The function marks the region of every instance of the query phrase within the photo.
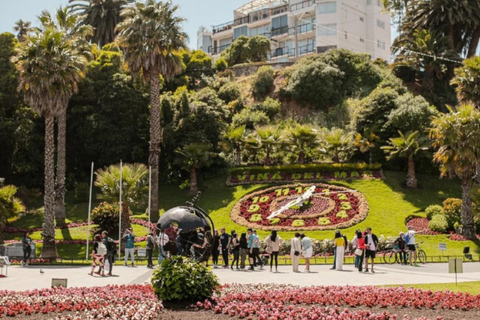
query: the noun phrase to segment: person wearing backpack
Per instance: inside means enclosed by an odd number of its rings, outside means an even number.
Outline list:
[[[147,268],[152,268],[154,267],[152,259],[153,253],[153,252],[155,245],[153,234],[153,233],[150,232],[147,237],[146,242],[147,240],[146,249],[147,257],[148,261],[147,264]]]
[[[91,272],[88,274],[93,277],[94,270],[96,266],[99,266],[99,271],[94,273],[101,275],[103,277],[105,276],[104,271],[104,267],[105,255],[107,254],[107,250],[105,245],[102,240],[102,238],[98,233],[94,238],[93,249],[91,255],[92,259],[93,259]]]
[[[116,249],[116,244],[112,238],[108,237],[108,233],[107,231],[103,231],[102,233],[103,243],[105,246],[107,251],[106,256],[106,261],[108,261],[109,265],[108,276],[112,276],[112,270],[114,261],[114,257]]]

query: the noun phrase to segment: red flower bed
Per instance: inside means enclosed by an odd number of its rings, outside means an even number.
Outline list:
[[[376,314],[367,310],[355,311],[347,308],[373,307],[382,308],[404,308],[450,310],[467,310],[480,309],[480,296],[474,296],[469,294],[449,292],[435,292],[419,289],[364,287],[337,286],[323,287],[299,287],[283,285],[232,285],[223,288],[221,296],[215,296],[212,301],[199,302],[194,307],[241,318],[265,320],[270,319],[291,319],[314,320],[318,319],[341,320],[356,320],[365,319],[376,320],[399,319],[397,315],[386,312]],[[401,319],[408,320],[408,316]]]
[[[430,230],[428,226],[429,222],[430,221],[426,218],[417,217],[410,219],[406,224],[407,227],[412,227],[414,231],[418,234],[427,235],[436,235],[441,234],[441,233]]]
[[[453,241],[468,241],[471,240],[467,238],[462,235],[458,234],[453,234],[451,235],[450,235],[449,239]],[[476,236],[480,241],[480,234]]]
[[[4,230],[5,233],[16,233],[33,232],[40,231],[44,230],[41,227],[37,228],[33,228],[29,229],[23,228],[11,227],[7,226]],[[78,227],[87,226],[88,224],[87,222],[84,222],[80,223],[71,223],[54,227],[57,229],[63,229],[74,228]]]
[[[18,292],[0,291],[0,317],[7,316],[13,317],[18,315],[47,314],[53,313],[72,312],[73,316],[59,316],[54,319],[92,319],[97,318],[108,319],[156,319],[163,306],[157,299],[150,285],[123,285],[121,286],[112,286],[88,288],[71,288],[69,289],[59,288]],[[75,315],[76,312],[84,312],[84,315]]]

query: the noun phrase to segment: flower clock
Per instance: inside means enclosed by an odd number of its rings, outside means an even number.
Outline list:
[[[231,213],[232,220],[238,224],[251,228],[266,230],[292,231],[297,230],[324,230],[350,227],[365,219],[370,208],[364,196],[357,191],[343,187],[325,184],[315,184],[315,190],[307,200],[300,204],[289,208],[272,218],[268,219],[271,214],[284,207],[289,203],[302,196],[312,185],[306,184],[293,184],[267,188],[247,195],[236,203]]]

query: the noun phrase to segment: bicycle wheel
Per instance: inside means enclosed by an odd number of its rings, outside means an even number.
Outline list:
[[[425,251],[424,251],[420,249],[418,252],[418,256],[417,258],[420,263],[425,264],[426,264],[427,260],[427,257]]]
[[[394,251],[388,251],[390,252],[386,252],[383,256],[384,262],[387,264],[393,264],[395,263],[397,259],[396,254]]]

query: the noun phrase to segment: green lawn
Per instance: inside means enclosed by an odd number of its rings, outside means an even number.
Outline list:
[[[476,281],[472,282],[461,282],[457,285],[454,283],[443,283],[425,284],[421,284],[397,285],[387,285],[381,287],[401,287],[410,288],[410,287],[433,291],[444,291],[448,290],[454,292],[458,292],[469,293],[473,295],[480,295],[480,281]]]

